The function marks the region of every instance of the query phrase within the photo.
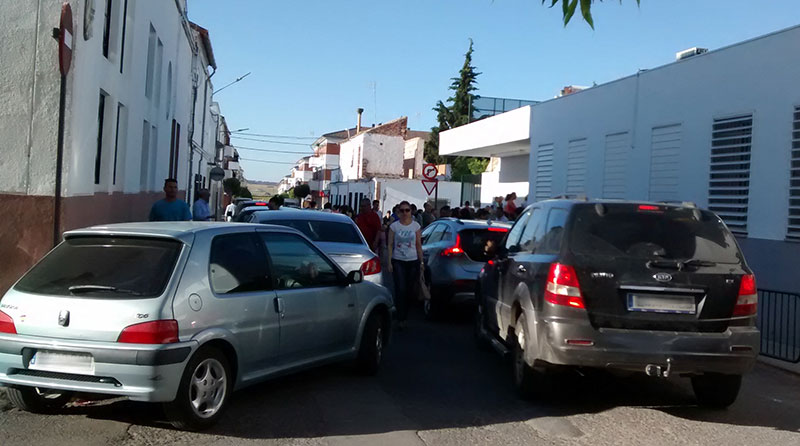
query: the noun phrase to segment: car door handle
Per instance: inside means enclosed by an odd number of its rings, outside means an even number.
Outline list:
[[[275,312],[279,314],[280,318],[284,318],[285,314],[285,312],[284,303],[282,298],[278,297],[274,299],[274,304]]]
[[[527,271],[526,267],[523,265],[518,265],[517,270],[520,273],[526,273]]]

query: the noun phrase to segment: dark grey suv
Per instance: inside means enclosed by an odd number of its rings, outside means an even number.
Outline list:
[[[735,402],[743,374],[753,367],[759,348],[759,333],[755,325],[757,294],[755,280],[734,238],[718,216],[690,205],[604,201],[549,200],[530,205],[513,226],[497,256],[487,264],[480,276],[476,322],[478,339],[490,339],[495,347],[513,351],[515,385],[525,395],[537,389],[539,372],[551,365],[603,368],[644,372],[653,377],[689,376],[700,404],[723,408]]]

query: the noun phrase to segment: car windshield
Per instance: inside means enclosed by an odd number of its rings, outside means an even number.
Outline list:
[[[741,263],[741,256],[734,238],[715,214],[697,209],[631,204],[606,204],[602,205],[575,205],[570,244],[572,253],[603,255],[670,261],[704,261],[718,263]]]
[[[363,244],[362,240],[359,236],[357,228],[353,225],[348,223],[316,220],[269,220],[261,222],[263,223],[287,226],[298,230],[315,242],[328,242],[358,244]]]
[[[148,238],[118,237],[72,237],[62,243],[50,253],[19,281],[14,289],[24,292],[69,296],[81,296],[95,298],[155,297],[162,294],[175,266],[182,244],[175,240]]]

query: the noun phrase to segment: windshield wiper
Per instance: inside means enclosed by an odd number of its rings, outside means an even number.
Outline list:
[[[707,260],[695,259],[692,259],[680,262],[679,263],[679,269],[686,267],[712,267],[717,265],[717,263],[712,261]]]
[[[143,294],[132,290],[119,288],[111,286],[97,285],[90,285],[75,285],[68,288],[69,292],[73,294],[78,294],[91,292],[106,291],[123,294],[137,295],[138,296]]]

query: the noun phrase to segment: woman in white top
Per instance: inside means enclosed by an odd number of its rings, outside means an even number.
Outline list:
[[[395,290],[395,304],[397,308],[397,317],[401,329],[405,324],[411,299],[409,295],[411,290],[415,290],[419,280],[422,261],[422,254],[420,224],[413,219],[411,212],[411,206],[407,201],[403,201],[398,206],[397,212],[400,219],[390,225],[388,233],[388,253],[391,260],[389,270],[393,275]]]

